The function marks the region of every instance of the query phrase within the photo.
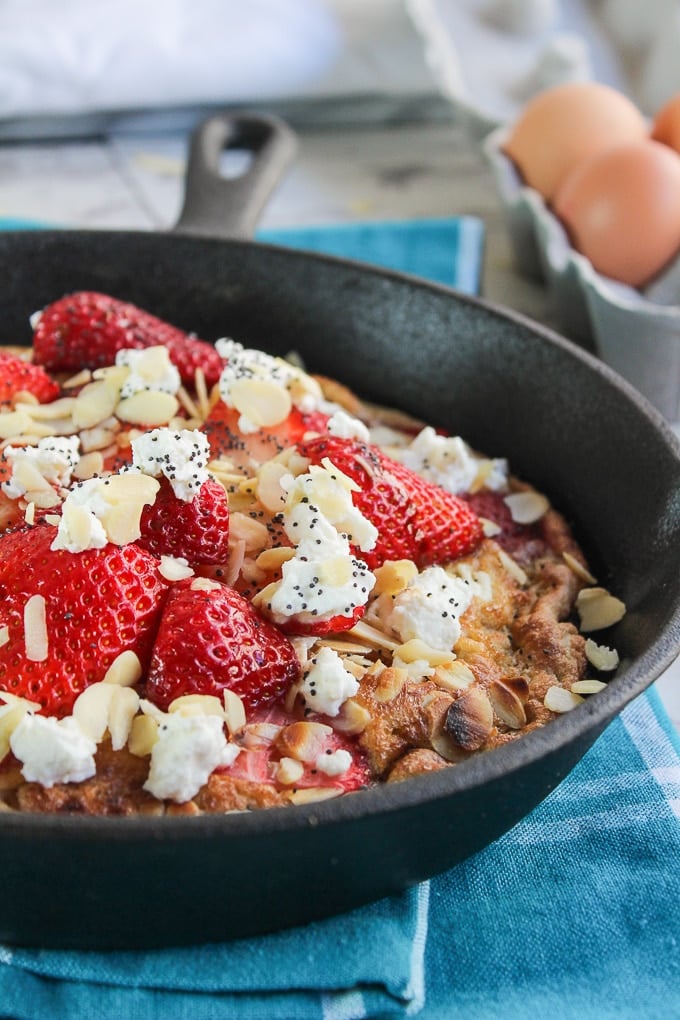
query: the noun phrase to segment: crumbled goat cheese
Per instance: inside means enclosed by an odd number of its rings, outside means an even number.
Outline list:
[[[141,537],[140,521],[143,507],[154,502],[159,486],[155,479],[128,471],[119,473],[105,478],[94,477],[80,482],[70,490],[64,503],[55,538],[51,546],[53,550],[61,549],[74,553],[105,546],[109,541],[122,546]]]
[[[375,582],[374,576],[363,561],[352,556],[347,541],[333,532],[323,538],[303,539],[296,548],[295,556],[283,563],[281,580],[273,584],[268,594],[266,606],[275,621],[282,622],[291,617],[307,622],[327,620],[337,616],[351,617],[356,607],[365,605]]]
[[[407,588],[396,596],[386,621],[391,630],[396,633],[403,642],[418,638],[434,649],[451,651],[461,634],[460,617],[468,607],[474,594],[472,587],[465,579],[449,574],[441,566],[432,566],[422,571]]]
[[[316,538],[318,530],[326,522],[353,544],[366,551],[374,547],[378,537],[377,528],[352,504],[352,492],[359,488],[354,482],[340,471],[326,458],[321,466],[312,465],[306,473],[297,476],[287,475],[281,479],[281,485],[286,493],[286,501],[284,511],[284,526],[290,539],[294,542],[301,538]]]
[[[9,739],[13,754],[22,762],[22,773],[27,782],[36,782],[47,788],[57,783],[79,782],[96,774],[95,759],[96,743],[85,735],[73,717],[59,719],[27,713],[19,722]]]
[[[454,494],[470,490],[479,472],[481,461],[474,454],[462,438],[439,435],[431,426],[424,427],[410,445],[396,452],[395,457],[408,468]],[[507,466],[504,460],[491,461],[491,467],[483,480],[486,488],[503,488],[507,483]]]
[[[315,762],[315,768],[319,771],[324,773],[330,777],[338,776],[344,774],[350,767],[352,763],[352,758],[350,752],[344,749],[337,749],[337,750],[324,753],[318,756]]]
[[[123,399],[141,391],[152,390],[164,392],[175,395],[181,387],[181,378],[178,370],[171,360],[167,348],[160,345],[142,349],[124,349],[117,352],[115,362],[117,366],[129,367],[130,372],[123,383],[120,395]]]
[[[67,437],[48,437],[40,439],[37,446],[17,447],[7,446],[3,452],[12,469],[11,477],[2,484],[2,489],[6,495],[13,499],[23,496],[26,492],[45,484],[57,487],[67,487],[71,480],[72,471],[78,463],[80,442],[77,436]]]
[[[166,716],[159,725],[158,738],[152,749],[149,773],[143,788],[160,800],[168,799],[182,804],[194,797],[218,766],[232,764],[240,749],[235,744],[228,744],[224,732],[223,720],[217,716],[206,715],[184,716],[179,713],[173,713]]]
[[[197,430],[176,430],[165,427],[152,430],[132,440],[133,467],[142,472],[155,478],[165,476],[170,482],[176,496],[187,502],[191,501],[210,476],[207,467],[210,457],[209,441],[206,435]]]
[[[354,696],[359,689],[359,684],[354,676],[346,670],[339,655],[329,647],[322,647],[310,661],[309,667],[306,671],[300,690],[306,705],[316,713],[334,717],[338,715],[341,707],[347,699]]]
[[[219,390],[222,400],[229,406],[236,406],[233,399],[232,390],[236,384],[245,379],[259,379],[277,383],[289,394],[292,404],[303,412],[316,411],[323,403],[323,395],[319,384],[301,368],[281,358],[269,355],[262,351],[247,348],[234,340],[222,338],[215,345],[218,354],[227,362],[219,380]],[[245,421],[246,431],[254,424]]]
[[[366,425],[361,421],[342,410],[337,410],[332,414],[327,423],[328,434],[341,438],[350,440],[355,439],[365,442],[370,442],[370,434]]]

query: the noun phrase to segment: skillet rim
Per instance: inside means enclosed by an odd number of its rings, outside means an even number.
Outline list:
[[[680,599],[654,644],[609,682],[607,688],[563,716],[504,745],[434,774],[418,776],[393,784],[384,784],[317,804],[271,808],[261,811],[194,817],[88,817],[15,812],[3,814],[0,824],[0,835],[28,837],[34,833],[68,841],[92,840],[137,841],[152,837],[169,842],[296,830],[341,824],[368,816],[377,817],[469,792],[538,762],[543,757],[587,738],[589,747],[608,723],[659,677],[680,653]],[[152,244],[165,243],[223,249],[262,249],[279,257],[356,271],[366,276],[435,293],[524,328],[550,347],[556,347],[581,361],[645,417],[680,466],[680,441],[659,411],[626,380],[598,358],[548,326],[504,305],[415,275],[333,255],[291,249],[270,242],[217,238],[188,234],[160,234],[149,231],[126,231],[37,229],[26,231],[3,231],[0,235],[0,259],[5,245],[29,246],[31,241],[62,242],[95,240],[103,244],[115,238],[115,244]]]

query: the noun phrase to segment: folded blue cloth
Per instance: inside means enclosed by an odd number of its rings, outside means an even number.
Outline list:
[[[680,1016],[680,741],[653,690],[627,708],[551,796],[504,837],[468,861],[417,888],[337,918],[274,935],[228,944],[146,952],[87,953],[0,948],[0,1016],[21,1020],[81,1020],[129,1017],[138,1020],[343,1020],[416,1016],[421,1020],[519,1020],[550,1015],[551,1020],[667,1020]],[[478,290],[482,233],[477,221],[447,220],[262,233],[262,239],[377,262],[439,280],[439,266],[452,275],[442,281],[472,292]]]

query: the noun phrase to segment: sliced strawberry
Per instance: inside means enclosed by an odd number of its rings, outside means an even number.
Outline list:
[[[279,624],[280,629],[287,633],[300,636],[323,636],[329,634],[336,634],[350,629],[364,616],[366,605],[359,605],[348,611],[346,615],[337,615],[325,620],[308,621],[302,622],[299,617],[293,616]]]
[[[184,382],[192,385],[197,367],[202,369],[209,385],[213,385],[221,374],[223,362],[211,344],[195,338],[132,304],[98,292],[82,291],[63,297],[43,309],[35,328],[33,341],[35,362],[52,371],[74,371],[86,367],[92,369],[114,364],[116,352],[122,349],[138,349],[159,345],[165,345]]]
[[[229,507],[226,493],[222,485],[213,479],[207,479],[191,501],[181,500],[175,495],[171,483],[163,477],[154,503],[144,507],[140,521],[141,535],[136,543],[156,556],[164,555],[185,558],[191,567],[201,564],[223,564],[229,556]]]
[[[322,787],[339,789],[344,793],[355,791],[370,785],[371,775],[367,759],[361,748],[353,741],[334,731],[325,738],[319,759],[311,763],[306,763],[304,772],[301,778],[294,783],[296,788]],[[326,756],[330,759],[338,750],[350,755],[351,763],[346,770],[336,775],[329,774],[323,770],[323,760]]]
[[[54,400],[59,396],[60,388],[59,384],[49,376],[43,367],[8,353],[0,353],[0,404],[6,405],[13,404],[17,394],[23,391],[31,394],[41,403],[47,403]]]
[[[476,548],[483,536],[480,522],[468,503],[435,485],[388,457],[378,447],[359,441],[326,436],[298,443],[298,451],[315,465],[327,458],[340,470],[359,485],[360,490],[353,493],[353,503],[378,530],[379,537],[373,550],[358,553],[372,570],[387,560],[412,559],[420,567],[455,559],[468,554]]]
[[[215,582],[186,581],[176,584],[169,594],[157,634],[146,684],[146,696],[164,710],[178,696],[195,693],[221,696],[225,689],[233,691],[251,708],[274,700],[284,693],[300,674],[300,665],[292,645],[281,631],[262,617],[252,605],[233,589]]]
[[[267,427],[253,433],[242,433],[238,426],[239,412],[219,400],[200,429],[208,436],[212,459],[227,458],[239,469],[248,473],[261,464],[302,440],[307,433],[326,433],[328,416],[322,412],[303,413],[295,407],[284,421],[276,426]]]
[[[60,717],[69,713],[78,694],[89,685],[102,679],[114,659],[125,650],[135,651],[144,668],[148,661],[166,587],[157,570],[157,562],[150,554],[134,545],[120,546],[111,545],[75,554],[50,548],[56,533],[54,526],[44,524],[3,535],[0,539],[0,591],[3,597],[2,623],[8,628],[9,639],[0,646],[0,689],[39,702],[47,714]],[[46,646],[45,654],[33,648],[34,630],[26,630],[24,616],[28,602],[36,595],[44,599]],[[39,616],[40,599],[31,602]]]

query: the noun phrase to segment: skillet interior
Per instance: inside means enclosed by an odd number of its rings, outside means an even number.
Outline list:
[[[195,819],[88,819],[8,815],[1,818],[0,867],[6,890],[0,910],[0,940],[32,944],[68,946],[163,945],[247,935],[324,916],[387,894],[451,866],[505,832],[563,778],[614,715],[671,663],[680,646],[680,447],[658,414],[607,368],[567,342],[523,318],[443,288],[356,264],[249,243],[131,233],[35,232],[0,236],[4,292],[0,343],[30,342],[29,314],[68,290],[96,288],[133,301],[209,340],[226,335],[277,353],[298,350],[310,369],[338,377],[369,399],[400,407],[460,434],[492,456],[508,456],[515,472],[543,488],[574,525],[599,578],[625,600],[630,611],[611,637],[625,660],[616,679],[603,692],[541,731],[444,772],[310,807]]]

